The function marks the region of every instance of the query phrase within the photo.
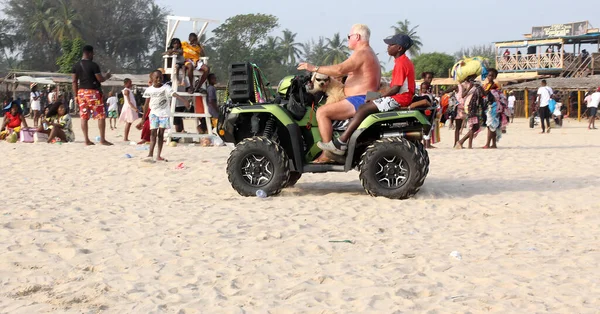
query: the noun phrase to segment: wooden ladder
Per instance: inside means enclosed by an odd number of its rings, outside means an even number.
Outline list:
[[[175,112],[179,100],[172,96],[170,111],[170,127],[167,132],[167,145],[175,138],[188,138],[197,139],[212,136],[213,132],[211,117],[208,109],[207,94],[194,92],[190,93],[185,91],[187,84],[194,85],[194,82],[186,82],[183,87],[179,85],[180,79],[176,74],[176,68],[172,65],[175,65],[177,56],[173,55],[174,56],[165,56],[164,61],[165,59],[164,65],[165,73],[169,73],[171,77],[172,87],[176,92],[177,94],[190,100],[190,104],[192,104],[197,112],[200,105],[203,109],[203,113]],[[205,119],[207,130],[207,134],[176,132],[175,130],[174,121],[175,117],[186,118]],[[194,70],[194,81],[204,73]],[[185,80],[187,76],[184,69],[180,69],[179,74]],[[203,56],[200,60],[207,64],[208,58]],[[208,87],[208,81],[203,84]],[[169,64],[168,59],[170,59],[170,67]],[[179,90],[183,88],[183,92]]]

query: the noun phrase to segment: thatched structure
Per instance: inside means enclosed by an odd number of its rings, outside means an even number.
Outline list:
[[[72,79],[72,75],[68,74],[52,72],[17,71],[12,71],[1,81],[4,83],[11,84],[16,83],[19,85],[29,85],[29,83],[36,82],[43,85],[71,84]],[[149,79],[148,74],[112,74],[112,77],[108,80],[102,83],[103,86],[114,87],[122,87],[124,78],[131,78],[133,85],[146,86]]]
[[[528,80],[546,77],[547,76],[539,75],[534,72],[523,72],[521,73],[499,73],[496,82],[503,86],[506,84],[522,82]],[[436,86],[448,86],[457,85],[459,81],[457,81],[452,78],[434,78],[431,85]],[[418,80],[416,82],[418,86],[423,80]],[[480,75],[476,80],[481,81]]]
[[[567,91],[572,91],[596,89],[600,86],[600,74],[595,76],[572,78],[565,78],[561,77],[553,78],[546,78],[547,85],[554,90]],[[530,90],[535,90],[541,86],[541,80],[535,80],[516,84],[503,86],[503,89],[519,91],[527,89]]]

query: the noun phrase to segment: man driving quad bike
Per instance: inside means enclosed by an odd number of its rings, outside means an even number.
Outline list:
[[[333,155],[337,164],[316,164],[312,162],[323,152],[317,144],[321,139],[315,114],[317,105],[306,87],[310,80],[309,76],[289,76],[280,86],[289,86],[282,91],[280,104],[270,101],[255,104],[255,99],[237,99],[237,103],[221,106],[217,130],[224,142],[236,144],[228,160],[227,171],[230,184],[242,196],[253,196],[260,189],[268,195],[276,195],[284,188],[294,185],[304,173],[347,172],[354,169],[359,171],[359,177],[366,192],[371,195],[399,199],[409,198],[419,191],[429,171],[429,157],[421,142],[424,134],[429,134],[434,117],[435,109],[427,99],[412,98],[410,91],[411,80],[409,66],[402,60],[400,66],[405,67],[403,76],[399,75],[393,80],[392,89],[386,96],[393,97],[394,86],[399,86],[403,98],[396,102],[404,107],[395,106],[389,99],[372,103],[376,110],[370,106],[353,121],[355,130],[346,131],[348,123],[334,122],[334,133],[344,132],[347,137],[345,156]],[[406,50],[403,37],[388,38],[391,51],[400,58],[406,57],[401,53]],[[255,81],[254,86],[261,86],[260,75],[249,73],[248,78]],[[412,81],[414,85],[414,69]],[[413,102],[408,104],[407,99]]]

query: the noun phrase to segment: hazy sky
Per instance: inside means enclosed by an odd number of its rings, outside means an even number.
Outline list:
[[[461,48],[504,40],[521,39],[523,34],[530,33],[532,26],[540,26],[588,20],[595,27],[600,27],[600,11],[591,8],[598,8],[598,0],[576,0],[572,1],[544,0],[467,1],[463,0],[447,1],[418,1],[348,0],[344,2],[336,0],[311,0],[293,1],[253,0],[192,1],[186,0],[156,0],[160,5],[170,9],[173,15],[199,17],[213,19],[223,22],[228,18],[239,14],[258,13],[271,14],[279,18],[280,26],[273,35],[280,35],[281,31],[287,28],[296,33],[298,43],[321,36],[330,37],[337,32],[347,36],[352,24],[359,23],[367,24],[372,31],[371,44],[382,60],[387,60],[386,46],[382,40],[392,34],[391,26],[401,20],[408,19],[413,26],[419,25],[417,30],[423,44],[422,52],[444,52],[452,54]],[[177,36],[186,38],[191,29],[191,23],[181,25]],[[219,26],[210,24],[209,30]]]

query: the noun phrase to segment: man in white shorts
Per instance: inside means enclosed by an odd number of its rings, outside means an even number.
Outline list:
[[[514,120],[514,106],[516,101],[516,97],[514,95],[513,91],[511,91],[509,92],[508,103],[508,107],[510,111],[510,114],[511,124]]]

